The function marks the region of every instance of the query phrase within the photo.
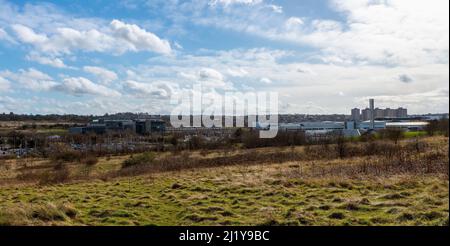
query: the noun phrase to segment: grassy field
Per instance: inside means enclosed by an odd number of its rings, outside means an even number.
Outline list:
[[[448,225],[449,205],[448,175],[436,172],[422,173],[406,171],[373,175],[348,172],[326,172],[341,167],[345,170],[377,161],[378,156],[362,156],[311,160],[297,159],[277,162],[243,163],[213,167],[181,169],[177,171],[151,171],[140,169],[141,173],[125,176],[109,175],[121,171],[121,165],[128,155],[100,159],[99,163],[89,168],[82,164],[73,163],[68,166],[71,177],[66,183],[42,185],[31,180],[17,178],[30,170],[46,169],[49,160],[35,160],[27,164],[27,168],[20,168],[14,159],[0,165],[0,224],[5,225]],[[424,140],[428,146],[420,155],[441,159],[437,153],[445,153],[446,164],[448,168],[448,138],[435,137]],[[252,150],[237,150],[226,154],[232,161],[232,156],[266,153],[301,153],[306,150],[302,147],[290,148],[263,148]],[[189,152],[190,158],[214,159],[225,155],[220,151],[198,152]]]
[[[407,138],[420,137],[425,136],[427,134],[426,131],[406,131],[408,132],[404,132],[404,136]]]

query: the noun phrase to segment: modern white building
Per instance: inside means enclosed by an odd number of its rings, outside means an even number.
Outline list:
[[[386,122],[386,128],[401,128],[401,129],[413,131],[424,130],[425,128],[429,123],[424,121],[411,121],[407,122]]]
[[[319,130],[326,130],[330,131],[335,130],[341,130],[345,128],[345,124],[346,123],[342,122],[323,121],[319,122],[311,122],[291,123],[283,123],[279,124],[279,129],[284,130],[302,130],[306,131]]]
[[[352,121],[346,122],[321,121],[323,122],[312,122],[290,123],[279,124],[279,130],[284,131],[294,131],[299,130],[304,131],[306,135],[311,136],[328,134],[334,132],[339,132],[348,137],[353,137],[361,135],[359,129],[356,129],[356,123]]]

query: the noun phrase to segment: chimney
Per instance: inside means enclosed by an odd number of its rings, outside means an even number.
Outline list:
[[[374,130],[373,129],[375,128],[374,117],[374,99],[369,99],[370,115],[370,129]]]

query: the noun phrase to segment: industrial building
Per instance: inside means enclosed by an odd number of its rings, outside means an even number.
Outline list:
[[[127,120],[106,120],[101,119],[95,120],[83,127],[73,127],[69,129],[69,133],[76,134],[85,134],[90,133],[99,134],[103,134],[107,132],[125,132],[141,134],[141,135],[155,133],[163,133],[165,130],[165,122],[160,119],[149,119]]]
[[[159,119],[139,119],[135,121],[135,133],[140,134],[145,135],[143,134],[158,133],[163,132],[166,130],[164,121]]]
[[[320,121],[322,122],[310,122],[292,123],[279,124],[279,129],[290,130],[340,130],[345,128],[344,126],[344,122]]]
[[[399,128],[412,131],[423,130],[428,123],[424,121],[411,121],[411,119],[407,117],[407,109],[401,107],[396,109],[387,108],[385,109],[375,108],[375,104],[374,99],[369,99],[369,107],[361,111],[359,108],[355,108],[351,109],[350,121],[343,122],[337,121],[319,121],[295,123],[282,123],[278,125],[278,129],[282,131],[296,131],[300,130],[305,132],[308,135],[326,134],[334,132],[339,132],[346,136],[359,136],[362,132],[375,131],[390,128]]]
[[[399,128],[410,131],[420,131],[425,129],[425,128],[429,123],[425,121],[412,121],[408,122],[386,122],[386,128]]]
[[[372,123],[369,119],[368,121],[359,122],[358,127],[361,130],[366,130],[364,131],[372,130],[376,130],[385,129],[386,127],[386,122],[384,121],[374,121],[372,125]]]
[[[334,132],[341,133],[345,136],[352,137],[356,136],[360,136],[360,132],[355,126],[355,122],[340,122],[324,121],[319,122],[309,122],[293,123],[279,124],[278,129],[281,131],[304,131],[306,135],[318,135],[329,134]]]
[[[423,130],[428,123],[424,121],[410,121],[414,118],[408,118],[407,109],[400,107],[396,109],[386,108],[387,109],[374,108],[374,99],[369,99],[369,108],[363,109],[360,115],[358,115],[359,109],[355,108],[351,110],[351,119],[355,121],[355,127],[363,131],[378,130],[388,128],[399,128],[407,130]],[[356,120],[360,116],[361,121]]]

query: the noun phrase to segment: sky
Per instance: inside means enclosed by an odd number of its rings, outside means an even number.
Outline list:
[[[206,96],[212,98],[221,96],[228,92],[278,92],[279,113],[322,114],[343,113],[349,114],[352,107],[364,108],[368,106],[368,98],[374,98],[377,107],[407,107],[409,114],[449,112],[449,2],[445,0],[207,0],[133,0],[111,1],[104,0],[74,1],[12,1],[0,0],[0,111],[30,114],[101,114],[123,112],[147,112],[153,114],[169,114],[174,106],[169,103],[172,96],[191,90],[194,83],[201,82]]]

